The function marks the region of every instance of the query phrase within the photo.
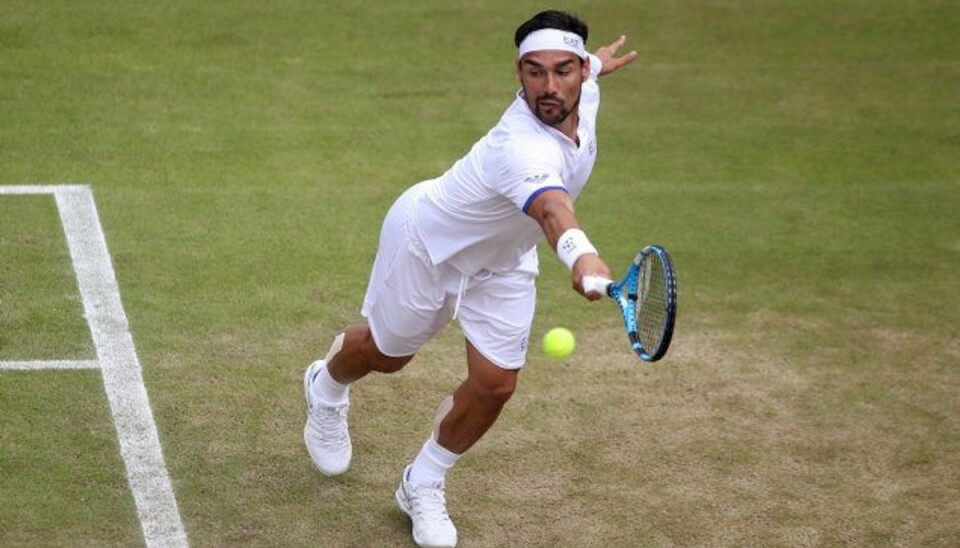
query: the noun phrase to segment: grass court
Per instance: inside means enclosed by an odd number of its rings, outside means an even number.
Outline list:
[[[655,241],[671,250],[679,276],[679,318],[670,354],[658,364],[641,364],[630,352],[611,303],[586,303],[570,290],[567,271],[544,247],[530,356],[515,395],[492,430],[448,474],[448,505],[464,546],[960,546],[960,14],[955,0],[695,0],[557,3],[589,21],[591,50],[625,33],[639,61],[602,81],[598,164],[576,207],[585,228],[612,268],[624,268],[641,245]],[[0,5],[0,186],[89,185],[96,205],[186,538],[192,546],[412,546],[408,520],[392,502],[400,471],[424,441],[435,407],[465,376],[462,339],[454,323],[399,375],[371,377],[353,388],[354,467],[339,479],[326,479],[313,469],[303,445],[302,373],[343,326],[357,319],[383,213],[406,186],[441,173],[495,123],[515,92],[513,31],[545,5],[538,2],[249,1],[7,0]],[[100,368],[16,370],[0,370],[0,546],[134,546],[146,543]],[[52,195],[0,193],[0,365],[24,361],[89,363],[98,359],[61,218]],[[579,337],[576,354],[554,361],[539,353],[539,338],[553,326],[567,326]]]

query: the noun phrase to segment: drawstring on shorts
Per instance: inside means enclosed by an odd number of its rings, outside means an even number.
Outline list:
[[[455,320],[457,319],[463,295],[465,291],[467,284],[469,280],[469,276],[465,274],[461,274],[461,278],[460,282],[453,314],[452,319]]]
[[[452,318],[452,320],[456,320],[458,317],[460,306],[468,285],[471,279],[481,282],[490,278],[494,275],[494,273],[484,269],[471,275],[461,273],[461,276],[456,301]]]

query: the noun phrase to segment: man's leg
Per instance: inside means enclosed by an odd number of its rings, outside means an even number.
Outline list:
[[[383,373],[393,373],[398,371],[410,361],[413,356],[393,357],[384,355],[377,347],[367,324],[359,324],[348,327],[344,332],[342,347],[331,356],[327,356],[327,368],[332,378],[339,383],[347,385],[362,378],[372,371],[377,371]]]
[[[315,465],[327,475],[336,475],[347,471],[352,454],[347,423],[349,385],[373,371],[392,373],[404,367],[418,350],[450,321],[446,303],[448,295],[443,283],[438,283],[444,274],[417,252],[417,242],[411,240],[403,218],[408,208],[424,187],[416,185],[401,196],[390,209],[381,227],[380,238],[361,312],[367,322],[351,326],[336,337],[326,357],[311,364],[304,376],[304,388],[309,410],[304,436],[308,450]],[[372,333],[378,335],[376,344]]]
[[[457,458],[475,444],[495,422],[504,406],[515,390],[518,371],[501,368],[481,355],[471,343],[467,342],[468,377],[456,390],[453,396],[443,401],[440,406],[433,431],[412,465],[410,479],[415,483],[435,483],[443,480],[443,474],[453,465]]]
[[[304,440],[314,465],[323,473],[330,476],[342,474],[348,469],[352,456],[352,448],[347,421],[349,384],[365,376],[372,371],[387,373],[396,372],[412,359],[412,355],[401,357],[388,357],[381,353],[373,341],[369,328],[365,323],[349,327],[336,337],[325,358],[311,364],[304,376],[304,388],[308,409],[308,417],[304,430]]]
[[[438,444],[455,454],[462,454],[475,444],[495,422],[504,406],[513,394],[516,386],[518,371],[500,368],[477,351],[469,341],[466,343],[467,351],[468,377],[454,392],[452,407],[441,420],[436,435]]]
[[[471,343],[467,342],[468,377],[456,390],[452,398],[445,399],[438,410],[434,430],[411,465],[405,471],[396,495],[398,505],[412,518],[414,539],[420,546],[456,546],[457,532],[446,510],[444,487],[444,475],[455,463],[458,457],[477,442],[494,423],[515,389],[518,371],[502,369],[481,355]]]

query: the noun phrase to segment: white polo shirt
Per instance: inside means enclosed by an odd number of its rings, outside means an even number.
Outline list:
[[[596,123],[600,96],[597,76],[602,64],[591,54],[591,76],[582,86],[578,134],[580,146],[554,128],[541,122],[529,108],[520,92],[496,125],[441,177],[420,184],[419,196],[411,210],[409,220],[433,264],[448,263],[464,274],[472,275],[485,271],[497,273],[517,270],[538,274],[537,243],[545,236],[537,222],[525,213],[537,194],[550,189],[565,189],[574,200],[588,181],[597,154]]]

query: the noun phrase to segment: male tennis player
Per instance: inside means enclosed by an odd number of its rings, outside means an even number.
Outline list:
[[[304,374],[304,390],[309,409],[304,434],[307,449],[316,467],[326,475],[343,474],[353,458],[347,420],[349,385],[371,372],[392,373],[404,367],[421,347],[453,319],[457,319],[466,338],[467,379],[439,405],[430,436],[401,476],[395,502],[411,517],[413,538],[419,546],[455,546],[458,533],[446,510],[444,474],[491,426],[514,391],[519,369],[524,365],[535,304],[535,278],[538,273],[537,244],[544,236],[570,270],[573,288],[592,301],[602,296],[584,291],[580,282],[585,275],[613,276],[580,226],[572,205],[589,179],[597,153],[596,124],[599,102],[597,78],[633,62],[636,52],[615,56],[625,36],[591,54],[586,51],[587,25],[571,14],[545,10],[521,25],[514,34],[518,52],[515,69],[522,88],[497,124],[442,176],[411,186],[392,206],[383,222],[378,249],[361,312],[366,321],[349,327],[335,338],[325,358],[312,363]]]

